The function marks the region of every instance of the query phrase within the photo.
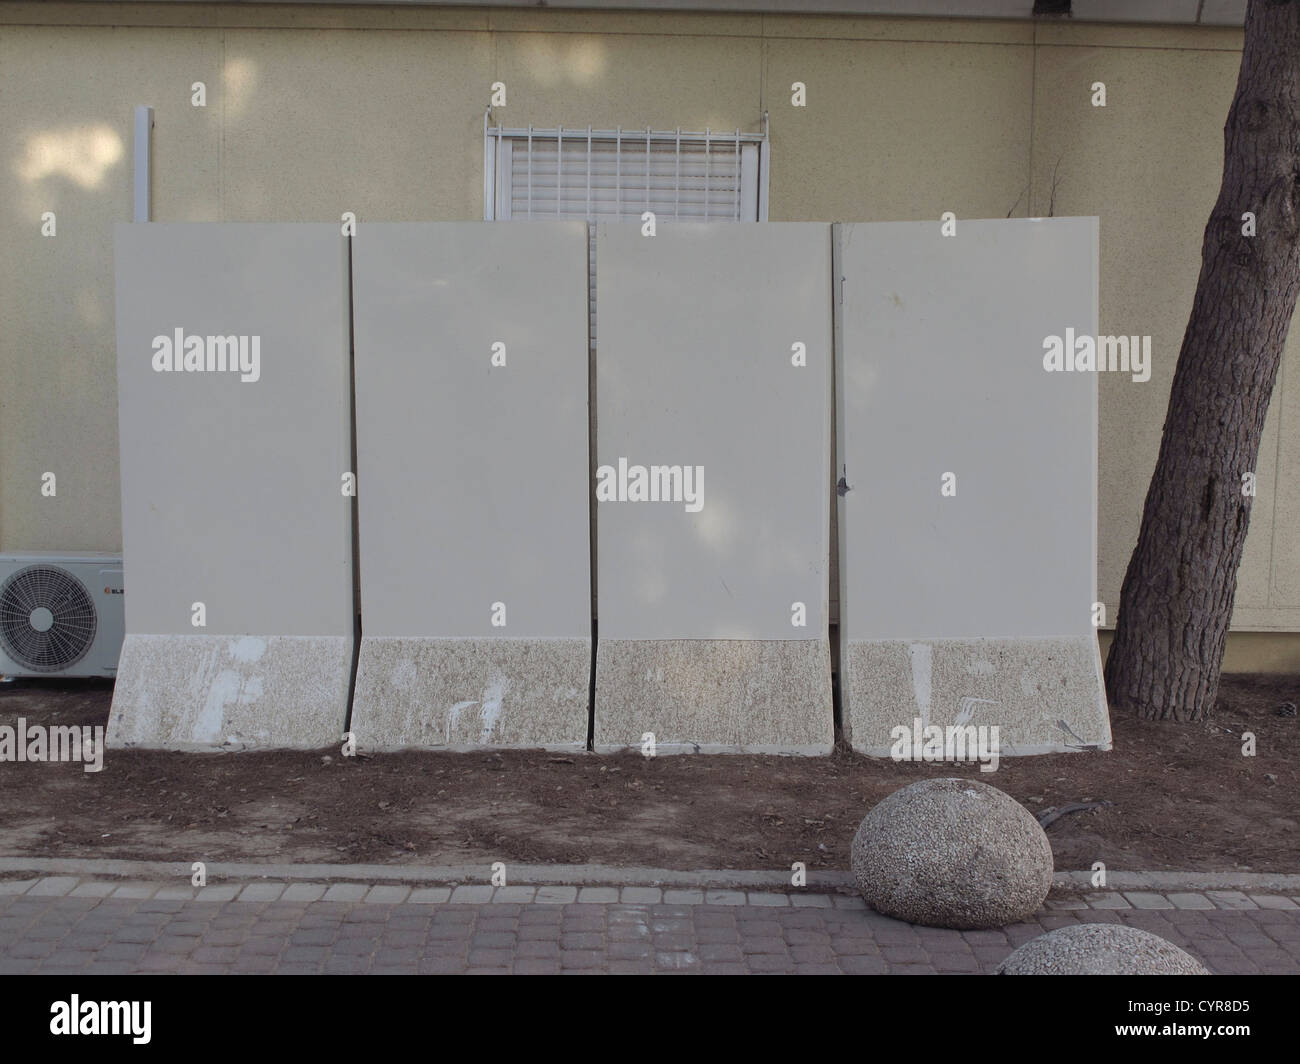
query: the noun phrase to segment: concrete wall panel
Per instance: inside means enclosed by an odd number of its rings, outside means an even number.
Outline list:
[[[116,226],[118,381],[122,467],[127,634],[110,721],[109,742],[169,747],[318,746],[337,739],[344,725],[353,638],[351,500],[341,492],[341,476],[351,467],[345,243],[335,225],[215,225],[178,223]],[[158,369],[180,330],[185,360],[196,337],[199,355],[186,371]],[[216,368],[234,359],[210,338],[236,337],[242,362],[237,370]],[[193,626],[195,602],[203,603],[205,626]]]
[[[814,224],[722,225],[662,224],[651,238],[637,225],[601,225],[597,231],[597,540],[600,641],[597,654],[596,743],[600,748],[639,743],[641,734],[653,731],[661,748],[828,749],[832,722],[828,666],[829,428],[831,367],[829,226]],[[703,480],[671,501],[636,501],[635,468],[653,465],[703,471]],[[618,480],[617,498],[602,497],[602,484]],[[806,351],[806,365],[795,365],[797,343]]]
[[[842,669],[846,719],[855,747],[876,753],[888,749],[891,728],[914,721],[949,725],[978,698],[974,724],[999,725],[1006,750],[1068,747],[1064,720],[1080,743],[1109,744],[1091,612],[1095,586],[1097,372],[1048,372],[1044,367],[1045,337],[1096,336],[1097,220],[1083,219],[958,221],[954,235],[944,236],[939,222],[838,225],[839,276],[842,282],[837,388],[840,472],[849,490],[839,499]]]
[[[587,400],[587,226],[572,222],[362,224],[354,241],[354,271],[361,577],[363,631],[353,717],[358,744],[366,748],[497,746],[585,747],[587,732],[591,634]]]

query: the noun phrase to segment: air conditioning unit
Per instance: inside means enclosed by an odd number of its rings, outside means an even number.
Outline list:
[[[121,555],[102,553],[47,552],[0,554],[0,676],[68,677],[115,676],[124,636],[124,587]]]

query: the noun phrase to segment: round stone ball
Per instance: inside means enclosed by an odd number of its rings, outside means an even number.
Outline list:
[[[1003,961],[995,974],[1018,975],[1058,974],[1063,975],[1204,975],[1209,974],[1199,961],[1175,945],[1149,932],[1119,924],[1095,923],[1066,926],[1041,935],[1020,946]]]
[[[899,789],[876,805],[863,820],[852,842],[851,863],[857,886],[867,903],[881,913],[913,924],[958,929],[994,929],[1026,919],[1037,911],[1051,887],[1054,866],[1050,843],[1037,821],[1022,805],[1000,790],[980,782],[955,777],[920,781]]]

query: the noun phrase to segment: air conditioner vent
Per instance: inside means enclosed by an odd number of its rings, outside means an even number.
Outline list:
[[[50,673],[65,670],[82,659],[93,644],[97,628],[97,614],[92,597],[83,582],[64,569],[56,566],[37,564],[17,570],[0,584],[0,647],[16,662],[33,672]]]

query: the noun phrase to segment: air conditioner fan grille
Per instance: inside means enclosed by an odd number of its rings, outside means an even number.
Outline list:
[[[98,619],[93,601],[83,583],[67,571],[56,566],[37,564],[21,569],[9,576],[0,587],[0,644],[8,656],[24,667],[36,672],[57,672],[68,668],[83,658],[93,644]]]

